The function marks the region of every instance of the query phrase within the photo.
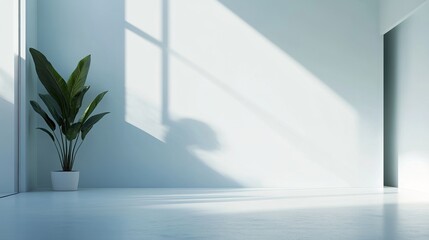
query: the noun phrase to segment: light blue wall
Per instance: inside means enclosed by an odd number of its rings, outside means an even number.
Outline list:
[[[229,0],[215,1],[174,1],[164,0],[142,1],[124,1],[78,0],[70,1],[38,0],[38,48],[45,53],[63,75],[68,76],[79,59],[88,53],[92,53],[92,65],[88,82],[92,87],[88,95],[91,99],[98,92],[109,90],[98,111],[111,111],[110,115],[94,128],[78,156],[76,168],[81,171],[81,187],[276,187],[299,188],[332,187],[382,187],[382,39],[379,33],[378,3],[372,0],[248,1]],[[49,171],[60,168],[53,147],[44,135],[38,134],[37,176],[39,188],[50,186]]]
[[[399,187],[429,192],[429,188],[427,184],[429,180],[429,139],[428,135],[429,127],[428,123],[429,119],[429,110],[428,112],[429,100],[428,94],[429,88],[429,71],[428,67],[429,61],[429,35],[427,28],[429,21],[429,5],[426,4],[405,21],[399,25],[390,32],[386,34],[386,41],[390,47],[386,49],[391,57],[387,70],[389,78],[385,80],[392,82],[395,87],[393,94],[395,97],[395,115],[391,116],[395,125],[395,129],[396,141],[387,146],[391,147],[393,159],[389,159],[397,162],[397,175]]]

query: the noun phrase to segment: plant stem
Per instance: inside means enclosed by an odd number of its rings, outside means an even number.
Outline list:
[[[66,168],[63,170],[68,171],[70,163],[68,162],[70,161],[68,153],[68,147],[67,140],[68,139],[64,138],[65,144],[64,142],[65,146],[65,154],[64,152],[65,160],[65,164]]]
[[[78,146],[77,151],[76,149],[76,154],[78,152],[83,142],[83,139]]]
[[[61,157],[59,150],[56,143],[54,141],[54,145],[56,149],[58,156],[59,157],[62,168],[64,168],[64,165],[62,160]]]
[[[56,149],[58,155],[62,168],[64,167],[64,166],[60,153],[58,146],[57,148],[57,144],[54,140],[54,145]]]
[[[64,142],[63,133],[62,134],[61,129],[59,129],[60,133],[61,140],[62,150],[62,156],[64,164],[65,166],[66,164],[66,147]],[[64,167],[63,170],[65,170]]]
[[[60,162],[61,162],[62,169],[64,169],[64,165],[63,158],[64,154],[61,144],[60,146],[60,142],[55,132],[56,131],[52,131],[54,136],[56,140],[56,143],[54,140],[54,144],[57,150]],[[61,155],[60,152],[58,149],[59,146],[60,151],[61,149]],[[58,147],[57,146],[58,143]]]
[[[73,140],[69,140],[68,156],[69,162],[69,171],[71,171],[73,167],[72,151],[72,144]]]
[[[80,131],[77,135],[73,148],[72,153],[73,159],[73,163],[74,165],[74,161],[77,153],[76,148],[77,143],[79,139],[80,133]]]

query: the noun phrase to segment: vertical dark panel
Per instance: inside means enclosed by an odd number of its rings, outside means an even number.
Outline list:
[[[397,38],[395,29],[394,29],[384,35],[384,186],[398,187],[398,165],[397,142],[397,76],[396,72],[397,66]]]

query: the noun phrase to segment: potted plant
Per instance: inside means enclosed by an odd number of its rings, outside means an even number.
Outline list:
[[[46,90],[48,94],[39,94],[50,115],[35,101],[29,101],[32,107],[44,120],[48,128],[36,128],[47,134],[52,141],[56,150],[62,167],[62,171],[51,172],[52,185],[54,190],[77,190],[79,178],[79,171],[73,171],[76,156],[81,146],[87,135],[94,125],[109,112],[105,112],[93,115],[92,114],[94,110],[107,92],[103,92],[96,96],[95,98],[81,114],[80,118],[76,118],[82,105],[83,99],[90,87],[85,85],[86,80],[90,66],[91,56],[89,55],[82,59],[72,73],[67,81],[62,78],[43,54],[35,49],[30,48],[30,52],[33,58],[38,76],[40,81]]]

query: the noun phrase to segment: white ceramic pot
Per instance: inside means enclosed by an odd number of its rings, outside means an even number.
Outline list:
[[[68,172],[64,171],[55,171],[51,172],[51,178],[53,190],[58,191],[75,191],[78,189],[79,175],[79,171],[72,171]]]

